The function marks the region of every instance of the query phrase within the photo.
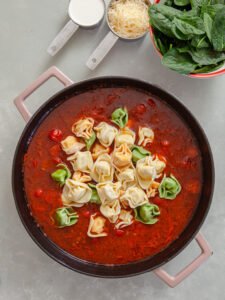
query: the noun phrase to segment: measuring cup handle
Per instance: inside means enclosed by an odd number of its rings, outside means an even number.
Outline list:
[[[52,42],[48,48],[47,51],[51,56],[53,56],[58,53],[58,52],[67,42],[78,29],[80,27],[71,20],[63,27],[63,28],[58,34]]]
[[[112,48],[114,46],[118,39],[118,36],[117,36],[110,31],[101,42],[91,55],[88,60],[86,64],[87,66],[90,70],[94,70]]]

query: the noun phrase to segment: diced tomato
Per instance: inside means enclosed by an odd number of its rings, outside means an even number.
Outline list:
[[[62,139],[63,135],[61,130],[59,129],[52,129],[49,133],[48,135],[49,139],[55,142],[60,142]]]
[[[162,146],[167,147],[171,144],[170,143],[168,140],[164,140],[162,141],[161,142]]]
[[[118,230],[115,230],[116,236],[120,237],[124,235],[125,233],[125,231],[120,229],[116,229]]]
[[[89,218],[91,214],[91,212],[89,211],[84,211],[83,214],[84,217]]]
[[[152,108],[155,108],[156,106],[156,104],[154,100],[150,98],[147,100],[149,106]]]
[[[59,156],[61,152],[61,148],[59,144],[53,146],[49,149],[49,153],[50,153],[52,157],[59,157]]]
[[[37,196],[38,198],[42,196],[43,194],[43,190],[39,188],[37,189],[36,190],[34,194],[36,198]]]
[[[140,104],[136,106],[135,111],[137,114],[141,114],[145,113],[147,109],[145,105],[144,104]]]
[[[62,161],[63,160],[59,157],[53,157],[53,161],[57,164],[61,163]]]

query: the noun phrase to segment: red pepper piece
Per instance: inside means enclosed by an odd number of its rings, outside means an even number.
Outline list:
[[[36,190],[34,194],[35,196],[39,198],[40,197],[43,195],[43,190],[39,188],[37,189]]]
[[[62,131],[58,129],[52,129],[49,133],[48,135],[49,139],[55,142],[60,142],[62,139],[62,135],[63,137]]]
[[[125,231],[120,229],[118,229],[115,231],[116,235],[116,236],[120,237],[124,235],[125,233]]]

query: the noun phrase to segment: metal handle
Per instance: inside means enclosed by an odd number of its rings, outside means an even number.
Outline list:
[[[119,37],[110,31],[101,42],[91,55],[88,60],[86,64],[87,66],[90,70],[94,70],[104,58],[112,48],[115,44],[119,38]]]
[[[165,271],[164,269],[160,268],[154,271],[154,273],[168,285],[173,288],[179,284],[206,261],[212,254],[213,253],[211,248],[201,233],[199,232],[195,238],[196,241],[201,249],[201,254],[182,270],[174,276],[172,276]]]
[[[50,45],[47,50],[48,53],[52,56],[56,55],[58,52],[67,42],[79,28],[79,25],[75,24],[71,19],[63,28],[58,34],[55,38]]]
[[[35,91],[42,85],[52,77],[54,77],[60,81],[64,86],[70,86],[74,82],[69,78],[57,68],[54,66],[50,68],[40,76],[17,97],[15,98],[14,103],[20,113],[25,121],[28,122],[31,117],[30,113],[24,104],[24,101]]]

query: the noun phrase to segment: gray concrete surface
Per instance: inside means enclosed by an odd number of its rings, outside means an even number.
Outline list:
[[[104,22],[98,30],[80,30],[62,51],[55,58],[51,58],[46,52],[47,47],[57,32],[67,20],[66,12],[68,1],[42,0],[1,0],[0,7],[0,165],[1,175],[0,183],[1,187],[0,200],[0,300],[36,300],[40,299],[55,300],[88,299],[111,300],[117,299],[126,300],[142,299],[191,300],[223,300],[225,296],[225,188],[224,180],[225,162],[225,76],[207,80],[194,80],[177,74],[164,68],[154,51],[148,35],[145,40],[131,43],[120,41],[96,71],[90,72],[85,65],[86,60],[107,31],[107,27]],[[75,81],[97,76],[108,75],[123,75],[139,78],[160,86],[174,94],[191,110],[205,130],[211,144],[215,160],[216,172],[216,183],[213,203],[207,219],[203,226],[202,231],[214,250],[214,255],[199,269],[175,289],[171,289],[150,273],[127,279],[107,280],[87,277],[71,271],[59,265],[44,254],[34,243],[23,228],[16,211],[11,190],[11,165],[16,144],[25,124],[13,105],[13,99],[31,82],[51,65],[56,65]],[[28,105],[33,111],[51,95],[62,87],[54,79],[29,98]],[[192,260],[200,252],[194,241],[184,252],[167,265],[166,269],[173,273],[177,271],[186,263]]]

